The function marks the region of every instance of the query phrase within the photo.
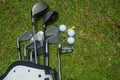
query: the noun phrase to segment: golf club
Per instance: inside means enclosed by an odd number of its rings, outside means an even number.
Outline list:
[[[48,49],[48,44],[52,44],[59,43],[60,42],[60,38],[59,34],[52,36],[48,38],[47,37],[46,44],[46,54],[49,55],[48,52],[49,52]],[[37,48],[37,55],[39,55],[43,53],[43,45],[42,45],[38,47]],[[33,61],[34,57],[31,56],[35,56],[34,55],[31,51],[30,57],[30,61]],[[50,65],[49,64],[49,56],[47,56],[46,59],[46,64]],[[27,48],[31,49],[28,47],[27,47]],[[33,49],[33,48],[34,47],[30,48]]]
[[[24,32],[17,40],[17,44],[18,52],[18,60],[22,60],[21,53],[21,48],[20,43],[24,41],[28,40],[32,38],[32,33],[29,31]]]
[[[65,55],[65,53],[69,53],[73,51],[73,47],[68,47],[70,46],[66,47],[62,47],[60,43],[58,46],[58,70],[59,80],[62,80],[61,73],[61,60],[60,55],[64,53]]]
[[[46,43],[46,54],[48,54],[48,44],[54,44],[60,42],[60,36],[61,35],[57,34],[52,36],[47,38]],[[33,51],[34,53],[33,47],[34,49],[33,45],[35,44],[31,43],[26,46],[28,48],[26,49],[28,49],[32,51],[30,55],[30,60],[31,58],[30,62],[31,60],[32,62],[32,56],[34,56]],[[39,46],[40,44],[37,46],[37,55],[41,55],[43,52],[43,45]],[[49,56],[47,57],[46,58],[46,64],[50,64],[49,63],[48,61],[49,61],[48,58],[49,60]],[[26,50],[25,52],[25,57],[26,55]],[[41,42],[40,41],[40,43],[41,43]],[[24,51],[25,49],[27,48],[25,48]]]
[[[37,3],[32,7],[31,15],[32,19],[32,27],[33,37],[35,34],[35,30],[34,32],[35,26],[35,18],[36,16],[44,13],[45,12],[47,12],[45,11],[49,8],[48,7],[45,3],[41,2]],[[35,62],[37,65],[37,57],[36,44],[34,37],[33,38],[34,46],[35,58]]]
[[[60,38],[59,31],[56,27],[52,27],[47,30],[47,27],[48,25],[53,23],[58,17],[58,13],[54,11],[50,11],[46,13],[46,12],[48,10],[48,6],[44,3],[43,2],[39,2],[33,6],[31,11],[32,27],[32,32],[28,31],[24,33],[17,39],[18,55],[19,60],[22,60],[21,52],[21,48],[20,43],[21,42],[28,40],[30,40],[30,43],[25,46],[24,49],[24,61],[17,61],[12,64],[9,67],[5,73],[1,78],[0,76],[0,80],[10,80],[8,79],[15,80],[57,80],[57,75],[56,71],[49,66],[49,52],[48,50],[49,44],[53,44],[58,43],[60,42]],[[44,20],[43,18],[43,32],[41,31],[40,30],[37,34],[36,32],[38,31],[35,31],[36,25],[35,23],[37,23],[38,17],[42,16],[45,12]],[[44,61],[44,65],[39,65],[38,62],[38,55],[41,53],[39,52],[43,53]],[[70,48],[63,47],[59,47],[59,54],[63,52],[69,52],[71,51]],[[29,50],[30,52],[30,54],[28,56]],[[30,57],[30,62],[28,61],[29,59]],[[71,42],[71,39],[70,40]],[[28,50],[28,53],[27,52]]]
[[[69,53],[73,51],[73,46],[74,42],[72,40],[68,41],[67,39],[68,45],[67,47],[62,47],[60,43],[58,46],[58,70],[59,80],[62,80],[61,73],[61,60],[60,55],[62,54]],[[71,43],[71,41],[72,41],[72,42]],[[69,44],[70,44],[70,45],[69,46]]]
[[[44,38],[43,33],[44,32],[40,31],[39,32],[35,34],[35,40],[37,40],[41,42],[41,47],[37,48],[37,55],[41,55],[43,52],[43,36]],[[49,38],[49,37],[54,36],[55,37],[59,39],[60,36],[58,35],[59,31],[57,27],[53,26],[54,27],[50,27],[47,31],[46,29],[46,37]],[[52,38],[48,39],[52,41],[47,42],[50,43],[55,43],[56,41],[56,39],[50,39]],[[34,52],[33,50],[31,53],[30,55],[30,59],[31,59],[33,58],[31,57],[35,55],[32,53],[33,52]],[[33,42],[33,38],[32,37],[31,42]],[[57,36],[55,36],[55,35],[56,35]],[[30,61],[31,61],[31,60],[30,60]]]
[[[37,40],[41,42],[41,47],[37,48],[37,55],[41,55],[43,52],[43,36],[44,38],[43,33],[44,32],[40,31],[38,32],[34,35],[34,39]],[[22,36],[21,38],[20,36],[20,40],[23,41],[31,39],[30,42],[31,43],[28,43],[32,45],[29,45],[29,46],[33,47],[35,45],[31,44],[32,41],[33,43],[33,37],[31,38],[32,35],[33,34],[29,32],[31,31],[29,31],[25,32]],[[57,27],[53,26],[54,27],[50,27],[46,32],[46,36],[48,37],[53,36],[59,33],[59,31]],[[31,56],[29,57],[36,56],[32,53],[34,52],[33,48],[28,47],[28,50],[31,50]],[[25,54],[24,52],[24,56],[28,56]],[[30,35],[29,36],[29,34],[30,34]],[[17,42],[18,42],[18,41],[17,40]],[[19,46],[19,45],[18,44],[18,46]],[[30,61],[31,61],[31,60],[30,59]]]
[[[51,27],[50,28],[46,30],[46,37],[54,36],[55,35],[59,33],[59,29],[57,27],[53,26]],[[44,38],[43,31],[40,31],[36,33],[34,37],[35,40],[43,41]],[[30,41],[31,42],[33,42],[33,36]]]
[[[42,2],[39,2],[35,4],[32,8],[31,12],[32,18],[33,16],[36,21],[38,21],[42,16],[43,18],[43,15],[47,12],[49,7],[48,6],[46,3]]]
[[[45,58],[46,62],[46,66],[49,66],[49,54],[48,51],[49,53],[48,48],[48,44],[53,44],[61,42],[60,41],[60,37],[58,33],[57,35],[49,37],[46,41],[46,54],[47,56]]]
[[[47,64],[48,61],[46,60],[49,60],[45,57],[48,57],[48,54],[46,54],[46,26],[49,24],[53,23],[58,17],[58,13],[54,11],[49,11],[51,12],[47,12],[44,17],[43,24],[43,28],[44,36],[43,47],[44,51],[43,49],[44,53],[44,65],[48,66],[48,62]]]
[[[32,50],[33,52],[34,48],[34,45],[33,47],[34,43],[35,42],[32,42],[28,44],[24,47],[24,60],[27,60],[27,52],[26,54],[27,49]],[[37,40],[35,40],[36,44],[36,48],[37,50],[40,46],[41,48],[41,42]]]

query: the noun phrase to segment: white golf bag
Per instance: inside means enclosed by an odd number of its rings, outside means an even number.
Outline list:
[[[44,66],[32,63],[33,62],[21,61],[17,61],[12,64],[11,65],[7,70],[5,73],[6,74],[3,74],[0,78],[0,80],[56,80],[56,71],[52,69],[48,66]]]

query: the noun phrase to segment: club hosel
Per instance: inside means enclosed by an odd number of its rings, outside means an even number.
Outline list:
[[[21,49],[20,48],[16,48],[18,49],[18,60],[22,60],[21,53]]]
[[[22,60],[21,53],[21,49],[19,43],[19,41],[17,41],[17,45],[18,55],[18,60]]]
[[[46,29],[46,25],[44,24],[43,23],[43,28]]]
[[[61,44],[59,44],[58,47],[58,54],[60,55],[62,53]]]
[[[48,52],[45,56],[48,57],[49,57],[49,56]]]
[[[18,52],[22,51],[21,50],[20,47],[17,48]]]
[[[32,23],[36,22],[35,21],[33,15],[32,18]]]
[[[20,42],[18,37],[17,42],[17,46],[19,49],[20,45]]]
[[[20,43],[18,38],[17,41],[17,50],[20,51],[21,51],[20,47]]]
[[[22,59],[21,54],[21,49],[20,48],[16,48],[18,49],[18,59],[21,60]]]
[[[35,21],[33,15],[32,18],[32,23],[33,33],[34,35],[34,31]]]
[[[35,24],[35,22],[32,22],[32,26],[36,25]]]

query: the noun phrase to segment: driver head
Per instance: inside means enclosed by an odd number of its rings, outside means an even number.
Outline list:
[[[35,4],[32,8],[31,13],[32,17],[34,17],[35,19],[35,17],[39,18],[44,14],[46,13],[49,7],[48,6],[48,5],[42,2],[39,2]]]
[[[45,14],[43,22],[45,26],[46,25],[47,27],[47,25],[52,23],[57,20],[58,16],[58,13],[54,11],[50,11]]]

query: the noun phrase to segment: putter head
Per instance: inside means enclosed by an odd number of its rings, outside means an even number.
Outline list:
[[[24,32],[18,39],[19,41],[23,41],[30,40],[32,37],[32,32],[28,31]]]
[[[47,39],[47,42],[52,44],[57,43],[59,43],[61,39],[60,40],[60,35],[58,34],[59,35],[52,36]]]
[[[68,47],[70,46],[66,47],[62,47],[61,49],[61,53],[69,53],[73,51],[73,47]]]
[[[58,46],[58,50],[59,54],[63,54],[72,52],[73,51],[73,47],[71,46],[62,47],[60,43]]]
[[[56,19],[57,21],[58,15],[58,13],[54,11],[50,11],[45,14],[43,22],[45,26],[46,25],[47,27],[47,25],[53,23]]]

